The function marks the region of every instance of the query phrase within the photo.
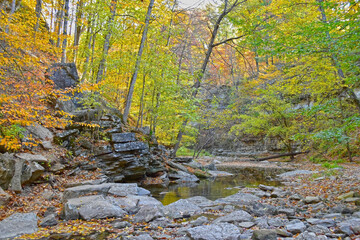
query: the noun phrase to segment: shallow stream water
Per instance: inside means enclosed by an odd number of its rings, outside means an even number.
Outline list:
[[[180,199],[184,199],[195,196],[203,196],[211,200],[215,200],[219,198],[223,198],[236,193],[242,188],[247,187],[256,187],[260,184],[275,186],[279,186],[280,182],[272,180],[267,180],[266,178],[262,178],[262,174],[256,175],[258,176],[253,176],[253,172],[250,177],[243,173],[238,173],[232,176],[222,177],[211,179],[202,180],[198,183],[189,183],[173,184],[166,187],[145,187],[152,192],[153,197],[157,198],[160,201],[165,205],[167,205]]]

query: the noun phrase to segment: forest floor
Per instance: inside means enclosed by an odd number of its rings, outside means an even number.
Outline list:
[[[355,197],[359,196],[360,190],[360,166],[358,162],[352,163],[338,163],[334,164],[328,163],[318,164],[307,161],[298,158],[295,162],[277,162],[274,160],[270,162],[245,162],[239,161],[222,163],[228,166],[277,166],[280,168],[287,168],[313,171],[313,173],[308,175],[299,175],[287,178],[284,182],[283,191],[292,192],[290,196],[296,194],[304,197],[309,196],[316,196],[320,198],[327,208],[333,208],[341,205],[359,212],[359,208],[356,205],[360,204],[360,200],[355,200],[347,202],[343,199],[339,199],[339,196],[351,192],[355,193]],[[10,202],[0,210],[0,221],[16,212],[35,212],[40,219],[44,216],[45,212],[54,207],[56,212],[59,216],[63,205],[61,200],[64,189],[78,182],[96,179],[100,176],[100,171],[81,171],[74,174],[72,170],[64,170],[62,173],[49,175],[41,182],[24,187],[24,191],[20,194],[7,191],[11,196]],[[37,233],[27,236],[26,239],[36,239],[56,234],[78,233],[79,235],[84,236],[93,232],[111,232],[113,237],[119,234],[130,234],[137,229],[136,224],[129,228],[121,229],[115,229],[111,224],[115,219],[103,219],[105,220],[84,221],[80,220],[68,221],[61,221],[55,226],[40,228]],[[313,217],[320,209],[309,209],[298,217],[308,218]],[[287,203],[289,208],[295,208],[297,203],[288,198]],[[206,164],[215,159],[213,158],[198,159],[202,164]],[[264,201],[274,204],[274,200],[270,198],[264,199]],[[146,227],[142,226],[145,232]]]

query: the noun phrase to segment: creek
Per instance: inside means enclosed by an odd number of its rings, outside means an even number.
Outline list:
[[[144,187],[152,192],[152,196],[159,200],[165,205],[167,205],[180,199],[184,199],[195,196],[202,196],[207,198],[213,200],[229,196],[238,192],[241,188],[250,187],[256,187],[261,184],[272,186],[281,186],[280,182],[274,179],[278,173],[278,171],[269,171],[268,169],[264,170],[263,168],[234,168],[222,168],[221,170],[227,171],[232,173],[235,175],[230,176],[207,179],[202,180],[198,183],[192,182],[172,184],[166,187]]]

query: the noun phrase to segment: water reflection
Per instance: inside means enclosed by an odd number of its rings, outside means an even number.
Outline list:
[[[151,191],[153,196],[159,200],[165,205],[167,205],[180,199],[183,199],[195,196],[203,196],[211,200],[215,200],[219,198],[225,197],[237,193],[242,187],[256,187],[260,184],[263,184],[275,186],[279,185],[281,183],[274,181],[268,181],[264,179],[254,178],[244,178],[244,175],[240,174],[238,175],[225,177],[221,177],[214,179],[203,180],[198,183],[186,183],[171,185],[167,187],[145,187]]]

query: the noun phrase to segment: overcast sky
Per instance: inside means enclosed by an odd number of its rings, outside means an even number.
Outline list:
[[[198,7],[203,5],[207,3],[208,2],[210,1],[208,0],[179,0],[180,6],[185,8],[190,7]]]

